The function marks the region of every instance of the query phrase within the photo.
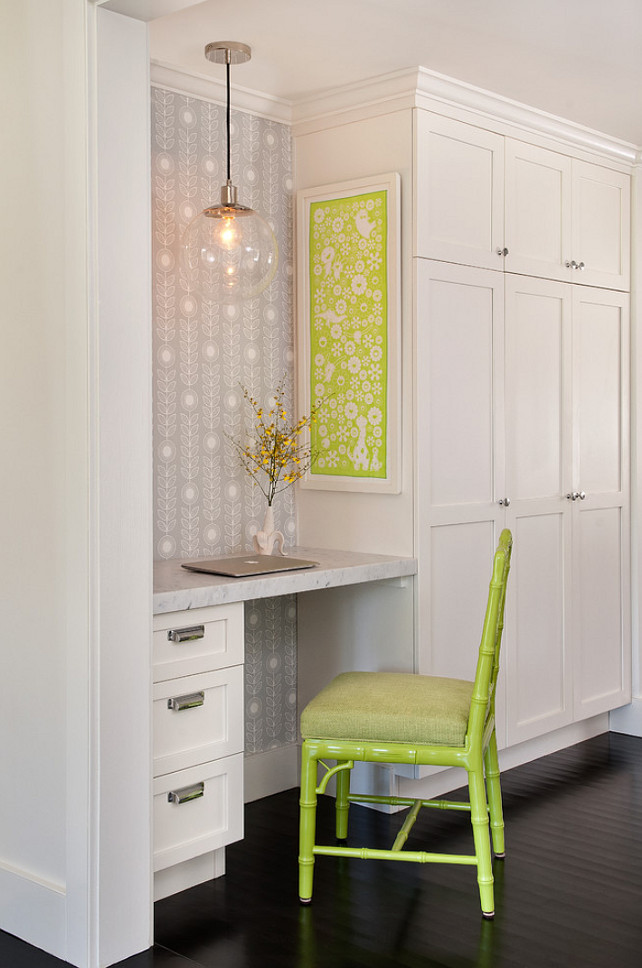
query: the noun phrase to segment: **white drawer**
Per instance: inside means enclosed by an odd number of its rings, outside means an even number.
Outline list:
[[[243,602],[162,614],[154,617],[153,653],[154,678],[155,682],[241,664],[244,658]]]
[[[241,839],[243,835],[243,753],[158,778],[154,782],[154,871],[161,870]],[[195,797],[181,802],[170,802],[167,794],[175,794],[177,798],[186,797],[191,794]]]
[[[153,686],[153,719],[154,775],[158,776],[241,752],[243,748],[244,718],[243,667],[239,665],[221,670],[160,682]]]

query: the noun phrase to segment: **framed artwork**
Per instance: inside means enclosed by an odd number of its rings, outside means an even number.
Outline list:
[[[320,489],[397,493],[400,489],[400,216],[400,178],[396,172],[302,191],[297,193],[298,243],[298,317],[299,413],[316,412],[316,421],[310,428],[310,445],[316,459],[300,485]]]

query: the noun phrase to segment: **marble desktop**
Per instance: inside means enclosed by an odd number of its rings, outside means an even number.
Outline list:
[[[154,581],[153,612],[157,614],[261,598],[265,598],[374,581],[405,578],[417,574],[416,558],[378,555],[323,549],[295,547],[288,550],[288,556],[317,561],[318,565],[311,569],[242,578],[234,578],[190,572],[182,568],[179,558],[154,562]]]

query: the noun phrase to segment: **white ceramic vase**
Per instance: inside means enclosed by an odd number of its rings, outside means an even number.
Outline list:
[[[253,541],[254,549],[257,553],[269,555],[276,554],[284,555],[284,537],[281,531],[275,531],[273,507],[269,504],[266,509],[262,527],[254,536]]]

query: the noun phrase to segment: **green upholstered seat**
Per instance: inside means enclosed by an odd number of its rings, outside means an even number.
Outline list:
[[[301,717],[301,733],[304,738],[359,740],[462,746],[465,742],[473,683],[465,680],[397,673],[348,672],[338,676],[307,705]]]
[[[320,855],[350,858],[475,865],[482,912],[485,918],[494,917],[494,895],[490,832],[496,858],[504,856],[504,828],[494,712],[506,590],[512,546],[511,531],[503,530],[495,555],[474,681],[388,672],[349,672],[338,676],[307,705],[301,716],[302,737],[299,860],[299,896],[302,904],[311,902],[315,858]],[[468,777],[469,801],[426,800],[407,797],[353,794],[350,789],[350,775],[356,761],[387,764],[463,767]],[[390,850],[349,844],[317,844],[316,839],[317,796],[325,792],[330,777],[336,777],[336,837],[340,842],[347,839],[349,804],[354,802],[410,808]],[[459,854],[403,849],[420,809],[427,806],[469,811],[475,853]]]

